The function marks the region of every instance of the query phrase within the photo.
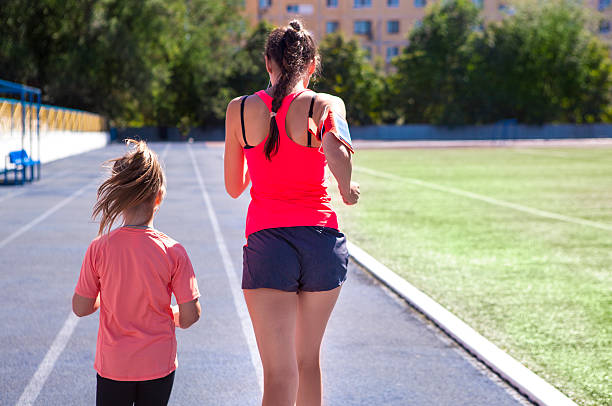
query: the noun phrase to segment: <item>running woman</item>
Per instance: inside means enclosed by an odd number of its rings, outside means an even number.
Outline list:
[[[143,141],[126,140],[133,147],[125,155],[110,161],[113,165],[111,175],[98,189],[98,199],[93,211],[93,217],[101,216],[98,236],[87,249],[72,302],[74,313],[80,317],[91,314],[100,308],[100,319],[94,368],[97,372],[96,404],[113,406],[130,405],[167,405],[170,396],[177,366],[175,327],[187,328],[199,319],[201,309],[198,300],[200,295],[191,262],[184,248],[177,242],[154,228],[153,219],[165,195],[165,176],[161,165],[156,156]],[[122,217],[123,226],[110,230],[117,217]],[[171,294],[175,295],[178,306],[171,307]]]
[[[237,198],[252,181],[251,202],[248,209],[245,233],[248,241],[243,250],[243,271],[242,288],[254,329],[264,372],[264,390],[262,406],[306,406],[321,405],[322,389],[320,363],[320,347],[326,326],[346,277],[348,258],[345,236],[338,230],[337,216],[332,209],[325,181],[326,163],[336,179],[344,202],[350,205],[357,203],[360,187],[351,180],[351,150],[343,101],[337,97],[312,91],[306,88],[319,63],[317,48],[311,34],[303,29],[299,21],[291,21],[288,26],[273,30],[267,40],[264,57],[271,86],[252,95],[234,99],[228,106],[226,116],[225,167],[225,187],[230,196]]]

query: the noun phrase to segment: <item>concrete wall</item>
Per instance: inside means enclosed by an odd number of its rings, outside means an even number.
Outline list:
[[[44,163],[104,147],[110,142],[110,136],[108,132],[82,132],[60,131],[49,131],[40,133],[40,158],[38,155],[38,147],[35,136],[33,142],[33,159],[39,159]],[[0,133],[0,172],[5,168],[5,158],[10,151],[19,150],[22,148],[21,141],[21,134],[12,134]],[[24,142],[24,147],[30,154],[30,138],[27,133]]]

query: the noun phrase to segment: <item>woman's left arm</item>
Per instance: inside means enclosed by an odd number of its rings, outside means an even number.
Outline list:
[[[240,98],[236,98],[229,103],[226,112],[225,137],[224,174],[226,191],[233,198],[238,198],[250,183],[250,178],[245,159],[243,148],[237,136],[238,133],[239,121]]]

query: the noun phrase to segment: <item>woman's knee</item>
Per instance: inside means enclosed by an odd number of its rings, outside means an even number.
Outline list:
[[[264,381],[265,385],[289,387],[293,386],[297,387],[299,378],[297,365],[286,365],[282,366],[270,366],[264,367]]]
[[[301,373],[311,371],[320,371],[320,360],[319,353],[316,354],[298,355],[298,371]]]

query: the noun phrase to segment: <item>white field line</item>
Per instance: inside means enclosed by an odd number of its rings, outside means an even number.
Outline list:
[[[2,248],[12,241],[32,228],[43,221],[51,215],[69,203],[84,192],[88,188],[97,181],[97,179],[89,182],[76,191],[72,193],[72,194],[55,205],[36,218],[20,228],[16,231],[2,240],[0,242],[0,248]]]
[[[546,149],[538,150],[534,150],[517,148],[513,148],[512,151],[522,154],[528,155],[548,157],[559,158],[572,158],[572,156],[561,152],[551,151],[547,151]]]
[[[71,312],[53,342],[47,353],[17,402],[15,406],[25,406],[33,405],[39,394],[43,386],[54,367],[55,363],[67,344],[77,324],[79,319]]]
[[[36,400],[49,375],[52,371],[57,360],[63,351],[73,332],[79,320],[75,315],[71,312],[65,321],[61,329],[55,338],[50,348],[16,404],[16,406],[21,406],[32,405]],[[92,183],[98,182],[97,178],[95,181],[89,183],[69,197],[58,204],[21,229],[19,234],[12,236],[11,240],[42,221],[57,210],[65,205],[79,195]],[[162,161],[166,157],[170,144],[167,144],[161,155]],[[5,239],[0,244],[0,249],[9,242]]]
[[[223,261],[225,272],[228,278],[230,289],[234,303],[241,325],[249,351],[252,364],[255,370],[260,390],[263,391],[263,371],[259,359],[259,355],[256,341],[246,306],[243,298],[239,291],[240,284],[236,275],[235,269],[226,244],[215,212],[210,198],[197,165],[191,145],[187,144],[188,152],[197,178],[213,229],[214,235]]]
[[[363,167],[356,166],[354,169],[359,172],[365,173],[374,176],[411,184],[461,196],[486,202],[495,205],[508,208],[538,216],[567,222],[595,228],[612,231],[612,225],[559,214],[501,200],[452,187],[440,185],[422,180],[407,177],[403,177],[396,175]]]
[[[454,339],[460,343],[471,353],[514,386],[531,400],[543,406],[576,406],[576,404],[562,393],[482,336],[461,320],[442,306],[354,244],[348,242],[349,253],[354,260],[385,285],[424,314]]]

